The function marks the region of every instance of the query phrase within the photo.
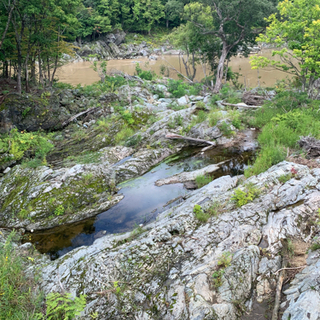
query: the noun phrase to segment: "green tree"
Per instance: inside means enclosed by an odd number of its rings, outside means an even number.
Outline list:
[[[181,17],[183,13],[184,9],[184,5],[182,2],[175,0],[168,0],[165,5],[164,8],[166,24],[167,29],[169,26],[169,22],[175,26],[179,25],[180,23]]]
[[[319,36],[320,32],[320,0],[296,0],[290,1],[286,0],[278,3],[278,9],[279,13],[270,15],[267,20],[269,24],[265,34],[260,34],[256,41],[261,41],[275,45],[278,49],[273,51],[272,55],[280,57],[280,61],[276,61],[263,57],[256,56],[252,59],[251,64],[254,69],[270,66],[282,71],[295,75],[302,87],[302,91],[308,93],[309,98],[316,98],[319,94],[319,85],[317,80],[320,76],[320,40]],[[314,89],[317,85],[317,90]]]
[[[222,80],[224,75],[225,61],[231,53],[235,53],[240,46],[244,48],[249,44],[254,42],[256,36],[262,29],[265,25],[264,17],[269,16],[275,9],[275,0],[201,0],[201,3],[191,3],[185,7],[186,15],[199,29],[199,33],[205,35],[210,35],[219,40],[220,44],[217,52],[213,52],[212,54],[219,57],[216,70],[216,81],[214,91],[218,93],[222,85]]]

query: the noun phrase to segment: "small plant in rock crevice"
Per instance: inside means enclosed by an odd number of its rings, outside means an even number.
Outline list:
[[[260,190],[252,184],[251,185],[250,183],[245,185],[244,189],[237,188],[231,198],[231,200],[235,201],[237,206],[240,207],[252,201],[259,196],[260,192]]]
[[[205,213],[200,205],[196,204],[193,209],[193,211],[197,220],[201,221],[199,222],[205,222],[203,223],[207,222],[210,217],[211,216],[207,213]]]
[[[212,181],[212,177],[211,177],[208,175],[200,175],[198,176],[197,176],[195,181],[197,185],[198,188],[201,188],[206,185]]]
[[[232,254],[229,252],[224,252],[219,258],[217,263],[218,267],[216,271],[213,273],[212,278],[213,284],[216,289],[220,287],[222,284],[222,276],[224,275],[225,271],[225,269],[231,265],[232,258]]]

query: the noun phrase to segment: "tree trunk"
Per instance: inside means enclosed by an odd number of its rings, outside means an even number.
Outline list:
[[[22,67],[21,60],[22,60],[20,56],[20,60],[18,57],[17,75],[17,90],[18,94],[21,94],[22,90],[21,79]]]
[[[42,69],[41,58],[40,51],[39,49],[38,56],[38,60],[39,76],[39,83],[42,84],[43,84],[43,78]]]
[[[29,81],[28,66],[29,54],[28,52],[25,60],[25,79],[26,83],[25,84],[26,92],[29,92]]]
[[[217,69],[216,77],[216,81],[214,89],[214,93],[219,93],[220,90],[222,85],[222,81],[224,73],[224,63],[228,53],[227,46],[226,42],[223,42],[223,46],[221,55],[219,61]]]
[[[168,30],[169,26],[169,20],[167,18],[166,23],[166,27]]]
[[[7,21],[5,29],[3,34],[2,35],[0,42],[0,51],[4,40],[9,27],[9,25],[11,21],[12,14],[16,3],[14,2],[17,0],[13,0],[12,5],[9,12]]]

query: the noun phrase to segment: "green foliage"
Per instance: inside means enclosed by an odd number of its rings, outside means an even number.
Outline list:
[[[124,127],[123,129],[116,134],[115,139],[115,143],[118,144],[125,141],[134,134],[134,132],[131,128],[127,127]]]
[[[223,135],[229,138],[233,135],[236,133],[232,130],[231,130],[230,126],[226,121],[222,121],[218,126],[221,131]]]
[[[53,146],[48,140],[48,139],[44,134],[36,132],[20,132],[16,129],[12,129],[9,134],[0,135],[0,153],[9,152],[13,157],[13,159],[18,160],[22,159],[27,151],[29,154],[33,154],[37,159],[44,160],[47,154],[52,150]]]
[[[277,115],[286,113],[294,110],[300,108],[306,108],[306,106],[311,105],[311,100],[307,98],[307,94],[293,91],[286,91],[277,94],[275,98],[272,101],[268,101],[264,103],[263,107],[255,112],[255,116],[253,120],[250,125],[255,127],[260,128],[270,122],[272,118],[276,117]]]
[[[47,304],[46,312],[46,316],[39,315],[38,319],[55,320],[72,320],[81,313],[84,309],[86,305],[86,295],[80,294],[80,297],[75,297],[73,298],[71,293],[62,293],[52,292],[47,295],[46,300],[46,306]]]
[[[218,268],[213,274],[212,277],[213,284],[216,289],[220,287],[222,284],[222,276],[224,275],[225,271],[225,269],[231,265],[232,258],[232,254],[229,252],[224,252],[220,257],[217,262]]]
[[[200,123],[204,122],[207,118],[207,113],[204,111],[200,110],[197,115],[196,122],[196,123]]]
[[[195,205],[193,209],[193,211],[195,214],[196,219],[203,223],[207,222],[210,217],[210,215],[209,214],[204,212],[201,207],[200,205]]]
[[[201,188],[206,185],[212,181],[212,177],[211,177],[208,175],[200,175],[198,176],[197,176],[195,181],[197,185],[198,188]]]
[[[315,251],[319,249],[320,249],[320,243],[319,242],[314,242],[310,247],[310,249],[311,251]]]
[[[278,181],[281,183],[285,183],[291,179],[292,178],[292,174],[290,173],[288,174],[282,175],[278,177]]]
[[[151,80],[156,77],[155,76],[154,72],[153,72],[149,70],[142,70],[139,64],[140,63],[136,63],[136,72],[138,76],[142,79],[151,81]]]
[[[60,216],[64,214],[65,210],[64,206],[63,205],[60,205],[55,209],[54,213],[56,216]]]
[[[318,101],[311,102],[307,105],[304,104],[306,97],[305,95],[290,94],[286,93],[275,99],[274,104],[268,103],[258,112],[255,122],[261,125],[265,124],[258,138],[261,149],[253,166],[244,172],[247,177],[254,174],[258,174],[266,170],[271,166],[285,159],[288,148],[297,148],[297,142],[301,136],[306,136],[310,135],[320,139],[320,116],[318,112]],[[288,97],[288,101],[281,106],[280,102],[283,101],[284,97]]]
[[[41,306],[43,300],[43,296],[35,283],[34,279],[26,276],[25,271],[26,270],[25,265],[28,259],[19,252],[13,243],[17,233],[13,231],[8,237],[5,243],[0,245],[0,319],[36,319],[34,314],[41,311],[42,307]]]
[[[303,91],[307,92],[309,97],[315,97],[319,94],[318,90],[314,90],[314,82],[319,78],[320,72],[319,60],[320,54],[318,48],[320,44],[318,36],[320,29],[320,17],[319,0],[313,0],[307,1],[303,0],[298,0],[288,1],[286,0],[278,3],[278,13],[270,16],[267,20],[269,24],[265,34],[260,34],[256,40],[274,45],[278,48],[272,52],[272,56],[280,56],[280,60],[272,60],[262,56],[256,56],[252,58],[252,64],[253,68],[261,68],[271,66],[296,76],[299,80]]]
[[[231,200],[235,201],[237,206],[240,207],[252,201],[259,196],[260,192],[261,191],[254,186],[255,185],[250,184],[246,184],[244,187],[244,189],[237,188],[231,198]]]
[[[181,80],[177,80],[169,79],[168,82],[168,92],[170,92],[174,98],[179,98],[183,96],[186,95],[186,91],[187,85]]]
[[[217,122],[221,119],[222,116],[220,112],[217,112],[213,111],[211,112],[210,112],[208,116],[209,124],[211,127],[216,126]]]

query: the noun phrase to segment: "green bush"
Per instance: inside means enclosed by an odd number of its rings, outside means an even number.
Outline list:
[[[155,76],[154,72],[147,70],[142,70],[139,64],[140,63],[136,63],[136,74],[142,79],[151,81]]]
[[[203,87],[202,84],[198,83],[196,83],[194,84],[189,86],[189,94],[191,95],[195,95],[195,96],[199,95]]]
[[[232,258],[232,254],[229,252],[224,252],[219,258],[217,264],[218,266],[217,270],[213,273],[212,278],[213,284],[216,289],[220,287],[222,284],[222,276],[224,275],[225,271],[225,269],[231,265]]]
[[[8,152],[12,155],[15,160],[19,160],[23,158],[27,152],[34,155],[38,159],[44,160],[47,154],[51,151],[54,146],[49,142],[48,137],[44,134],[36,132],[26,132],[22,131],[20,132],[16,129],[12,129],[9,134],[0,135],[0,153]]]
[[[168,92],[170,92],[174,98],[179,98],[183,96],[186,95],[186,91],[187,85],[181,80],[177,80],[169,79],[168,84]]]
[[[219,121],[222,116],[223,115],[219,112],[211,111],[213,112],[210,112],[208,116],[209,124],[211,127],[216,126],[218,121]]]
[[[193,209],[193,211],[195,214],[196,219],[203,223],[207,222],[210,217],[210,215],[209,214],[204,212],[201,207],[200,205],[195,205]]]
[[[86,295],[82,295],[82,294],[78,297],[73,298],[71,293],[65,293],[63,294],[55,292],[52,292],[47,295],[46,300],[46,317],[40,314],[38,319],[49,320],[70,320],[75,319],[75,316],[78,316],[84,309],[86,305]]]

